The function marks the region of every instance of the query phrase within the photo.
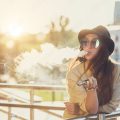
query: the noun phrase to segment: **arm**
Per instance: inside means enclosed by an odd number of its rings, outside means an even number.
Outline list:
[[[120,74],[119,72],[119,77],[117,77],[117,79],[114,84],[113,89],[113,93],[112,98],[109,103],[108,103],[104,105],[99,107],[99,112],[103,112],[110,113],[116,110],[120,103]]]
[[[90,114],[96,114],[98,111],[98,104],[99,106],[98,99],[96,89],[97,85],[97,81],[94,77],[90,77],[89,79],[89,83],[88,81],[87,85],[85,85],[85,86],[87,90],[87,94],[86,101],[85,105],[87,110]]]
[[[87,88],[85,89],[89,89],[91,90],[87,90],[84,94],[83,91],[85,91],[84,87],[75,86],[78,88],[79,94],[73,93],[80,97],[78,104],[80,108],[80,111],[79,112],[81,112],[81,110],[86,113],[93,114],[97,113],[98,109],[98,101],[97,94],[96,90],[97,82],[95,78],[91,77],[88,83],[85,87]],[[70,74],[71,76],[69,79],[69,75],[67,78],[68,78],[68,90],[71,89],[72,89],[73,92],[74,88],[73,86],[77,83],[74,81],[76,76],[75,74]],[[69,113],[72,114],[78,114],[78,110],[77,112],[76,109],[76,105],[72,104],[74,103],[70,103],[66,105],[66,107]],[[74,80],[71,80],[70,78],[74,78]]]
[[[81,68],[79,65],[79,69],[80,70],[76,69],[76,63],[75,63],[72,61],[70,62],[69,62],[67,70],[66,79],[66,85],[69,98],[69,101],[67,102],[65,102],[66,109],[69,114],[75,115],[80,114],[79,111],[84,111],[84,113],[89,113],[86,111],[85,102],[86,92],[84,87],[82,87],[84,86],[80,87],[76,84],[79,78],[80,78],[81,72]],[[74,63],[74,65],[72,64]]]
[[[87,91],[86,103],[85,104],[87,111],[91,114],[96,114],[98,111],[98,99],[96,89],[92,89],[92,90]]]

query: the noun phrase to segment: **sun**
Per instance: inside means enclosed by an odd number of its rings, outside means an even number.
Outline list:
[[[23,28],[20,26],[16,24],[10,24],[8,28],[8,34],[14,37],[20,36],[23,32]]]

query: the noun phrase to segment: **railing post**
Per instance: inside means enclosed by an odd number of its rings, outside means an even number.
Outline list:
[[[55,101],[55,91],[52,91],[52,101]]]
[[[11,120],[11,107],[8,107],[8,120]]]
[[[11,107],[8,107],[8,120],[11,120],[12,115],[11,111]],[[8,102],[11,102],[11,100],[8,100]]]
[[[105,115],[104,113],[100,113],[99,115],[98,113],[98,120],[106,120]]]
[[[34,90],[32,89],[30,89],[30,103],[31,105],[34,104]],[[34,120],[34,109],[32,108],[30,108],[30,120]]]

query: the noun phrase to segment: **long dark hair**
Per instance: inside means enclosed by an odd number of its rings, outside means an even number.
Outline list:
[[[99,39],[101,39],[101,43],[100,48],[97,54],[94,58],[95,59],[92,59],[87,68],[87,69],[91,68],[90,69],[92,72],[93,76],[97,79],[98,87],[97,92],[99,103],[99,105],[103,105],[107,103],[111,100],[113,92],[113,75],[114,65],[109,58],[110,53],[109,52],[108,48],[107,47],[106,41],[102,38]],[[82,49],[81,46],[80,48]]]

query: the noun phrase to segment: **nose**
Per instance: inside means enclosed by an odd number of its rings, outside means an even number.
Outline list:
[[[86,48],[88,49],[92,49],[92,45],[91,42],[88,42]]]

